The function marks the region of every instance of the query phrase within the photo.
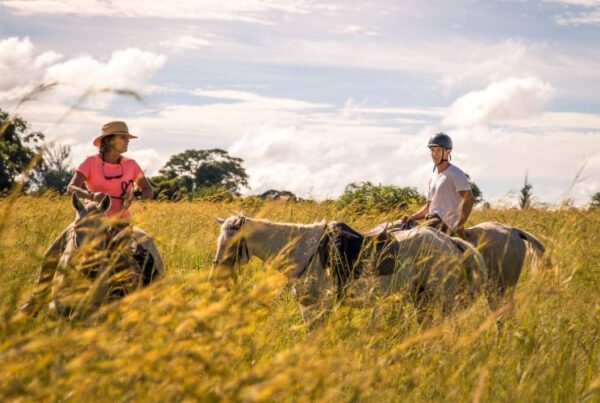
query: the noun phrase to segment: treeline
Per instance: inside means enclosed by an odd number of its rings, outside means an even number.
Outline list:
[[[15,191],[30,193],[52,191],[62,194],[66,192],[68,184],[74,174],[71,158],[71,148],[67,145],[49,144],[41,132],[32,130],[27,122],[18,117],[10,117],[8,113],[0,109],[0,195]],[[173,201],[199,199],[217,201],[233,200],[240,197],[240,191],[248,185],[248,176],[244,168],[242,159],[229,155],[227,151],[217,148],[206,150],[190,149],[170,157],[157,175],[149,178],[154,188],[156,199]],[[425,203],[425,197],[412,187],[399,187],[391,185],[374,184],[367,181],[347,185],[344,192],[335,202],[341,208],[348,209],[359,213],[374,209],[383,211],[406,208],[413,205],[419,205]],[[272,189],[259,195],[251,196],[263,199],[296,201],[301,199],[289,191]],[[531,205],[531,185],[526,178],[524,187],[521,191],[519,202],[522,209]],[[475,183],[471,182],[472,189],[477,204],[484,202],[482,192]],[[591,208],[600,207],[600,191],[592,197]]]

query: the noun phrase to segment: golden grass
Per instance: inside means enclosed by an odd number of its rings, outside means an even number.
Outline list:
[[[363,231],[395,214],[350,216],[330,204],[261,202],[250,200],[229,203],[149,202],[136,204],[132,210],[135,223],[156,237],[169,276],[151,287],[105,307],[87,320],[72,322],[58,319],[45,309],[36,319],[14,314],[16,305],[30,292],[45,248],[74,217],[67,197],[22,197],[0,200],[0,314],[0,395],[6,400],[38,401],[42,400],[99,401],[122,400],[165,401],[197,400],[206,401],[429,401],[600,401],[600,211],[476,210],[471,222],[498,221],[531,231],[545,243],[554,266],[534,276],[527,267],[516,292],[514,306],[505,308],[503,328],[496,330],[495,317],[482,297],[466,309],[447,317],[436,316],[426,328],[419,325],[413,306],[398,295],[360,299],[337,307],[324,326],[310,332],[305,327],[294,299],[285,286],[285,279],[276,270],[253,259],[229,290],[214,288],[206,281],[219,230],[213,218],[239,212],[278,221],[308,222],[339,219]]]

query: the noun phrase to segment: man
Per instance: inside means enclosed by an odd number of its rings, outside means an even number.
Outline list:
[[[474,199],[469,181],[463,171],[450,163],[451,153],[453,146],[451,138],[446,133],[438,133],[431,137],[428,143],[428,147],[431,152],[431,157],[435,165],[429,184],[427,202],[420,210],[408,216],[404,216],[401,221],[407,223],[425,219],[421,225],[437,228],[446,234],[457,235],[464,239],[464,226],[472,210]]]

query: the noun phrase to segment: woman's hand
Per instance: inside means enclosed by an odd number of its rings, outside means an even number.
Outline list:
[[[133,189],[130,189],[125,195],[123,201],[123,209],[128,209],[131,205],[135,197]]]
[[[106,193],[100,192],[95,192],[91,193],[90,199],[95,202],[99,202],[98,203],[102,201],[106,195]]]

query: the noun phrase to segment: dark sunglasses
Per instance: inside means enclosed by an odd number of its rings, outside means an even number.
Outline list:
[[[104,169],[105,163],[103,160],[102,164],[102,168],[101,166],[103,177],[107,180],[118,179],[123,177],[123,167],[121,163],[122,162],[119,162],[120,170],[120,174],[112,176],[108,176],[106,175]]]

